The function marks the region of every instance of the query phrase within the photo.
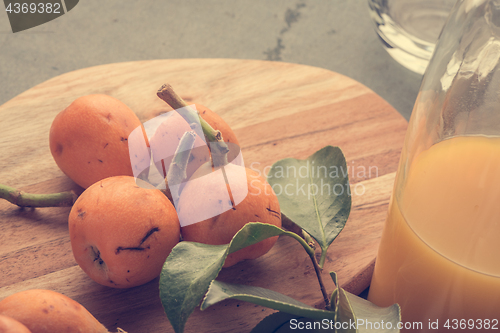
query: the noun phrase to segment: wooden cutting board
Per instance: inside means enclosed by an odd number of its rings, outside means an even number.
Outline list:
[[[352,210],[345,228],[329,249],[323,274],[329,294],[335,289],[327,273],[337,271],[340,284],[347,290],[356,294],[368,287],[407,124],[406,120],[372,90],[347,77],[324,69],[288,63],[246,60],[212,59],[180,59],[117,63],[82,69],[56,77],[30,89],[0,107],[0,183],[37,193],[49,193],[71,189],[82,191],[58,169],[50,154],[48,140],[49,128],[54,117],[77,97],[93,93],[109,94],[126,103],[143,122],[171,108],[156,97],[156,91],[164,83],[170,83],[186,101],[205,105],[221,115],[235,131],[240,142],[246,166],[264,172],[277,160],[289,157],[304,159],[326,145],[340,146],[346,156],[353,196]],[[121,327],[129,332],[173,332],[158,297],[158,280],[129,290],[114,289],[98,285],[85,275],[72,256],[67,224],[68,208],[20,209],[2,200],[0,204],[0,299],[21,290],[36,288],[52,289],[71,297],[83,305],[111,330]],[[322,306],[322,298],[312,265],[302,248],[293,240],[284,237],[279,239],[274,248],[265,256],[254,261],[243,262],[222,271],[220,277],[226,281],[260,286],[281,292],[313,306]],[[216,305],[202,312],[197,309],[188,320],[185,332],[248,332],[262,319],[275,311],[248,303],[231,300]]]

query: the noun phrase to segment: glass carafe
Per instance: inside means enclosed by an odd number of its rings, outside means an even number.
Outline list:
[[[382,236],[368,299],[379,306],[388,306],[397,302],[401,308],[403,332],[490,332],[500,329],[500,70],[500,0],[463,0],[456,4],[443,30],[423,79],[410,121],[390,203],[388,216]]]

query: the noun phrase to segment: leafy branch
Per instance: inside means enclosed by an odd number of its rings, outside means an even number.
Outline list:
[[[304,320],[321,321],[325,320],[333,325],[332,332],[365,332],[362,328],[345,327],[344,323],[351,322],[359,323],[358,319],[375,320],[383,320],[392,324],[391,328],[379,332],[398,332],[397,325],[400,319],[398,304],[388,308],[379,308],[369,302],[347,292],[338,286],[335,273],[330,274],[337,288],[329,298],[327,294],[321,276],[321,267],[325,261],[327,249],[343,228],[349,215],[351,204],[350,192],[346,190],[341,193],[304,192],[294,197],[285,192],[277,194],[286,216],[288,226],[299,226],[301,232],[286,231],[269,224],[253,222],[246,225],[235,235],[230,243],[225,245],[210,245],[183,241],[174,248],[165,262],[160,278],[160,297],[166,314],[175,331],[179,333],[183,332],[187,320],[198,305],[203,310],[225,299],[236,299],[253,303],[280,311],[264,319],[252,332],[267,333],[276,332],[292,318]],[[260,287],[232,284],[216,280],[227,255],[268,238],[282,235],[291,237],[300,243],[313,262],[325,303],[326,309],[318,309],[298,301],[286,295]],[[268,176],[270,184],[278,184],[283,187],[292,184],[312,189],[316,186],[327,184],[332,188],[349,186],[345,158],[339,148],[328,146],[315,153],[306,160],[285,159],[274,164]],[[344,168],[345,172],[330,174],[315,174],[310,165],[326,165]],[[281,177],[283,170],[294,168],[308,168],[307,173]],[[320,263],[316,261],[315,253],[310,236],[314,238],[320,246],[322,251]],[[336,322],[341,324],[337,329]]]

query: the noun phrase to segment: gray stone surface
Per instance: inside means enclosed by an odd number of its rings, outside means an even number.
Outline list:
[[[60,74],[91,66],[126,61],[177,58],[229,58],[270,60],[304,64],[328,69],[348,76],[366,85],[385,99],[408,119],[420,86],[421,76],[409,71],[397,63],[385,52],[372,27],[366,0],[138,0],[81,0],[75,8],[59,18],[37,27],[17,33],[12,33],[6,12],[0,13],[0,105],[33,86]]]

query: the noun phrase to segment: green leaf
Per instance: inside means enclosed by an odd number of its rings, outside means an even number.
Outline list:
[[[382,333],[399,333],[398,324],[401,320],[399,305],[395,304],[389,307],[382,308],[362,298],[352,294],[339,287],[335,273],[331,272],[330,274],[337,287],[334,293],[338,297],[336,301],[337,320],[336,324],[338,333],[367,333],[371,332]]]
[[[235,252],[241,249],[259,242],[265,239],[276,236],[289,233],[284,230],[273,225],[257,222],[246,223],[246,225],[236,233],[229,245],[229,249],[228,254]]]
[[[334,333],[335,329],[330,329],[331,325],[329,321],[326,323],[321,321],[315,320],[282,312],[277,312],[270,315],[265,318],[259,323],[254,328],[250,333],[291,333],[299,331],[299,332],[318,333]],[[308,325],[313,326],[311,329],[305,329]],[[317,325],[315,330],[313,325]]]
[[[344,227],[351,210],[351,199],[348,176],[348,171],[345,158],[339,147],[328,146],[323,148],[304,160],[289,158],[281,160],[275,163],[268,174],[267,180],[278,196],[281,212],[287,217],[312,236],[318,243],[322,251],[319,266],[323,267],[328,247],[335,239]]]
[[[293,238],[297,236],[272,225],[256,222],[245,225],[234,237],[229,245],[209,245],[184,241],[175,246],[166,260],[160,275],[160,298],[166,314],[176,333],[183,332],[187,319],[199,304],[211,283],[217,276],[221,269],[228,254],[256,243],[267,238],[284,234],[290,234]]]
[[[271,290],[259,287],[233,284],[217,281],[213,281],[205,298],[201,306],[202,310],[225,299],[236,299],[249,302],[291,314],[305,317],[313,319],[335,319],[335,313],[330,311],[318,309],[298,301],[290,297]]]
[[[203,296],[207,290],[211,281],[215,278],[222,267],[227,251],[227,245],[221,245],[217,246],[183,241],[176,245],[168,257],[163,267],[160,277],[160,297],[166,314],[176,333],[183,332],[185,323],[190,315],[199,304]]]
[[[343,330],[342,333],[356,332],[361,333],[375,332],[380,333],[392,333],[399,332],[398,323],[401,321],[399,305],[395,304],[389,307],[383,308],[379,307],[372,303],[364,299],[350,293],[340,288],[339,291],[339,308],[338,312],[340,322],[355,322],[357,330]]]

